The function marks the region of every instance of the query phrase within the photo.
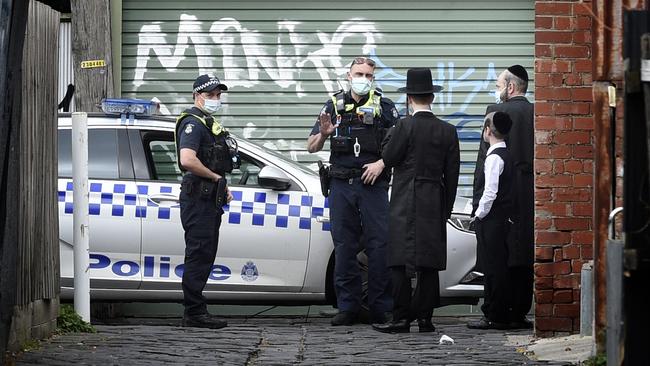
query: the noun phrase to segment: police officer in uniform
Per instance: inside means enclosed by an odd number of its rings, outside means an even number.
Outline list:
[[[351,86],[351,91],[335,93],[324,105],[308,139],[308,150],[312,153],[322,150],[325,140],[330,140],[330,186],[329,201],[332,236],[335,248],[335,289],[339,313],[331,321],[332,325],[350,325],[356,322],[361,308],[362,284],[357,254],[361,248],[361,236],[368,258],[368,304],[371,323],[384,323],[392,307],[386,258],[388,230],[388,186],[390,175],[381,158],[381,142],[387,129],[397,121],[398,113],[392,101],[381,95],[380,91],[372,88],[374,77],[375,63],[372,59],[361,57],[353,59],[347,76]]]
[[[233,150],[233,141],[227,132],[213,116],[221,107],[221,93],[229,89],[216,76],[209,74],[198,76],[193,85],[193,94],[194,106],[186,110],[178,117],[176,125],[176,143],[180,169],[184,172],[180,196],[181,221],[184,229],[186,246],[182,286],[184,297],[184,313],[182,326],[219,329],[228,326],[226,322],[208,313],[205,299],[202,294],[216,257],[223,205],[231,200],[232,196],[225,186],[225,174],[233,169],[233,157],[237,157]]]

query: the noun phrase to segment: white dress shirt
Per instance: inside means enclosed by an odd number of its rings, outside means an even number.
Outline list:
[[[499,178],[504,168],[504,161],[499,155],[490,153],[497,148],[505,148],[506,146],[505,142],[498,142],[497,144],[491,145],[487,152],[484,167],[484,171],[485,181],[483,194],[480,199],[478,207],[474,215],[480,219],[482,219],[488,215],[497,196],[499,182]]]

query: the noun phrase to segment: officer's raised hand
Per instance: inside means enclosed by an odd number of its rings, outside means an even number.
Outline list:
[[[368,184],[373,185],[378,177],[381,175],[385,166],[383,160],[381,159],[373,163],[368,163],[363,166],[363,172],[361,178],[364,184]]]
[[[323,137],[326,137],[330,135],[334,132],[336,127],[332,124],[331,120],[331,116],[330,113],[322,113],[319,115],[320,133]]]

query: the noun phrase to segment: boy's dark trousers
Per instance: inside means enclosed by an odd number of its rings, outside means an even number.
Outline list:
[[[509,317],[511,305],[509,279],[509,271],[507,263],[508,253],[506,242],[507,216],[506,212],[493,207],[489,214],[476,222],[476,232],[479,260],[482,265],[484,276],[484,302],[481,308],[486,318],[492,322],[505,323],[510,321]]]

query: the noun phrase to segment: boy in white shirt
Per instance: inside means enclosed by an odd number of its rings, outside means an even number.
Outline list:
[[[475,229],[477,240],[477,258],[484,275],[484,302],[481,308],[484,314],[483,318],[478,321],[468,322],[467,327],[474,329],[508,329],[511,304],[508,285],[508,253],[506,241],[509,217],[512,201],[510,193],[512,189],[513,170],[504,139],[510,131],[512,124],[510,117],[505,112],[493,112],[486,115],[482,138],[490,144],[485,161],[484,170],[485,187],[477,209],[475,213]]]

